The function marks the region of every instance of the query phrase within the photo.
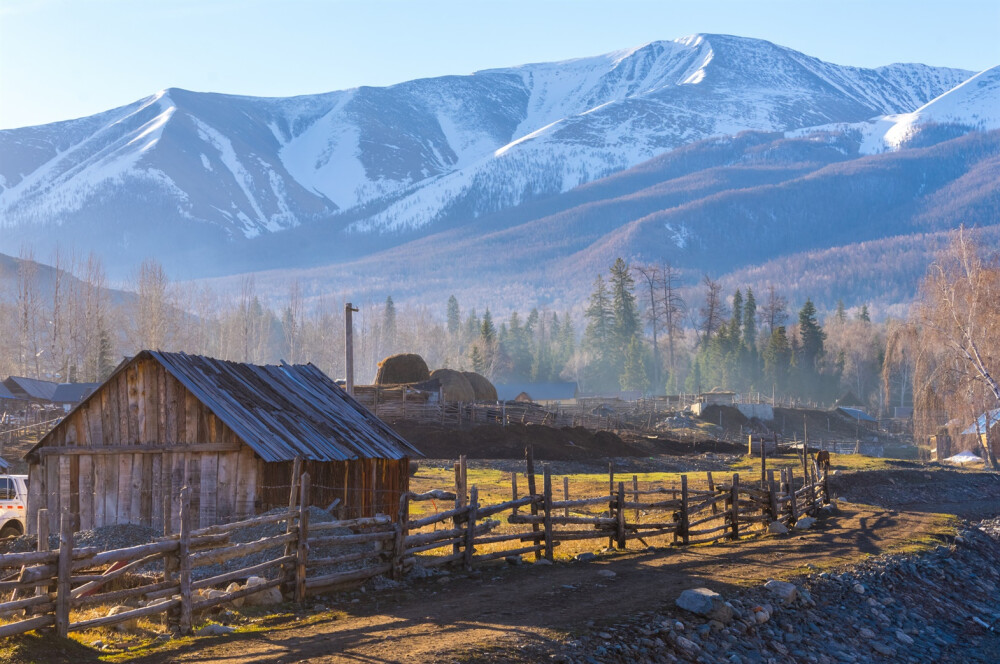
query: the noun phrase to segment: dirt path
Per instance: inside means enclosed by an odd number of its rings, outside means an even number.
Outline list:
[[[173,662],[369,662],[373,663],[470,661],[491,648],[538,644],[585,626],[588,621],[611,622],[624,615],[670,603],[685,589],[705,585],[727,595],[735,586],[803,572],[808,563],[832,567],[849,563],[866,553],[874,554],[908,543],[940,526],[940,518],[923,511],[905,512],[846,505],[836,515],[821,520],[816,529],[782,539],[769,538],[675,550],[637,551],[610,555],[591,562],[560,563],[554,566],[499,566],[474,573],[417,581],[402,590],[361,596],[361,602],[338,606],[339,614],[328,612],[315,619],[312,612],[271,621],[266,632],[197,639],[196,643],[177,643],[130,660],[146,664]],[[613,579],[599,574],[602,569],[615,572]]]

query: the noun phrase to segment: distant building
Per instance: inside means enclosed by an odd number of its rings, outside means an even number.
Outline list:
[[[527,394],[532,402],[554,402],[569,403],[576,399],[578,395],[577,382],[553,382],[551,383],[508,383],[495,385],[499,401],[513,401],[523,394]]]
[[[858,408],[846,407],[842,406],[836,408],[835,412],[840,415],[867,429],[877,429],[878,425],[878,420],[868,414],[864,411]]]

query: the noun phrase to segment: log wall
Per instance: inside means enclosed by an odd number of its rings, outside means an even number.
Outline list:
[[[241,439],[153,358],[136,361],[116,375],[53,430],[43,446],[29,454],[28,533],[37,531],[37,510],[48,508],[50,532],[57,532],[63,508],[73,515],[75,531],[128,522],[176,533],[179,522],[179,496],[182,487],[189,485],[192,528],[234,521],[287,503],[292,463],[264,463]],[[408,461],[369,459],[349,462],[307,462],[304,468],[315,477],[311,504],[325,506],[340,497],[342,506],[358,505],[358,516],[396,513],[400,494],[408,489]]]

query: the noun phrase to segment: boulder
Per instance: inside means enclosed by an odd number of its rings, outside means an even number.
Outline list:
[[[798,596],[798,589],[794,584],[772,579],[765,583],[765,588],[784,602],[789,603],[793,602]]]
[[[225,592],[230,593],[235,592],[241,589],[238,583],[232,582],[226,587]],[[240,597],[233,600],[231,602],[232,605],[237,608],[241,607],[244,603],[244,598]]]
[[[118,623],[114,627],[116,630],[122,632],[133,631],[138,628],[137,618],[131,618]],[[113,616],[133,610],[133,607],[122,605],[117,605],[119,606],[112,607],[106,616]]]
[[[767,531],[770,534],[788,534],[788,528],[783,524],[779,521],[773,521],[768,524]]]
[[[263,606],[276,604],[280,604],[283,600],[280,590],[276,587],[272,587],[250,595],[245,598],[245,604],[249,606]],[[256,586],[265,584],[266,580],[260,577],[253,576],[249,578],[244,588],[251,588]]]
[[[721,595],[707,588],[698,588],[683,591],[676,601],[677,606],[693,613],[724,623],[731,621],[733,616],[733,608],[726,603]]]
[[[213,623],[204,626],[196,631],[197,636],[219,636],[229,634],[235,631],[234,627]]]
[[[797,530],[805,530],[811,528],[815,524],[816,520],[814,517],[809,516],[805,516],[797,520],[793,527]]]

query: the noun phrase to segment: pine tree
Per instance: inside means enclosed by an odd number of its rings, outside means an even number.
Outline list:
[[[739,288],[734,293],[732,305],[732,315],[730,321],[730,336],[735,340],[740,340],[742,336],[743,320],[743,297]]]
[[[602,389],[608,387],[617,375],[613,368],[613,350],[611,346],[612,331],[614,319],[611,303],[603,276],[597,276],[585,315],[587,325],[584,333],[583,346],[590,356],[590,360],[585,370],[588,381],[592,381],[594,385],[590,389]]]
[[[645,364],[642,345],[637,337],[633,337],[625,350],[624,365],[623,372],[620,377],[620,385],[623,390],[633,390],[645,393],[649,390],[649,380]]]
[[[779,392],[784,393],[787,387],[787,382],[792,353],[785,327],[780,325],[772,333],[763,352],[764,370],[765,379],[773,385]]]
[[[867,304],[863,304],[859,314],[858,319],[864,322],[871,322]]]
[[[447,305],[447,330],[450,336],[453,338],[458,334],[461,325],[460,320],[460,311],[458,302],[455,296],[451,295],[448,300]]]
[[[640,320],[634,291],[635,285],[629,267],[620,256],[611,267],[610,272],[609,282],[612,293],[612,305],[613,317],[612,340],[616,347],[623,353],[628,344],[638,335],[640,328]]]
[[[492,317],[488,308],[487,308],[484,314],[480,328],[480,338],[487,346],[491,345],[495,342],[497,332],[492,320]]]
[[[816,373],[818,363],[824,352],[824,343],[826,335],[817,321],[815,305],[808,298],[799,313],[799,321],[800,353],[802,360],[800,364],[806,372]]]
[[[382,324],[383,348],[384,352],[392,352],[396,344],[396,310],[391,296],[387,296],[384,307]]]
[[[837,321],[842,323],[846,321],[846,312],[843,300],[842,299],[838,299],[836,308],[836,312],[835,316]]]

